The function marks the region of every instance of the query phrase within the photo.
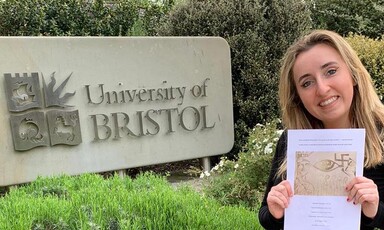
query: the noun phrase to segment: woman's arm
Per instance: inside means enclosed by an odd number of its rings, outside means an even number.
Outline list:
[[[379,201],[376,215],[372,218],[367,217],[362,211],[361,224],[363,226],[375,227],[377,228],[384,229],[384,164],[380,164],[382,165],[377,165],[376,167],[367,169],[364,169],[364,177],[371,179],[375,184],[377,187],[377,189],[379,197]]]

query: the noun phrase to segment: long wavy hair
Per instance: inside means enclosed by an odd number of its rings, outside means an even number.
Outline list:
[[[334,48],[342,58],[346,64],[356,85],[354,87],[354,93],[350,111],[350,117],[352,128],[365,128],[366,132],[365,151],[364,166],[368,168],[373,167],[383,162],[383,153],[384,147],[383,143],[384,111],[384,107],[377,94],[370,75],[358,57],[356,53],[342,36],[334,32],[326,30],[314,30],[309,34],[301,38],[289,47],[283,58],[280,71],[279,96],[283,123],[286,129],[319,129],[323,128],[323,123],[308,112],[302,103],[295,87],[293,72],[293,67],[297,57],[301,53],[307,51],[318,44],[324,44]],[[281,165],[278,174],[283,175],[286,170],[286,159]]]

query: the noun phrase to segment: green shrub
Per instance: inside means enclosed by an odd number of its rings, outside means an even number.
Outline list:
[[[371,75],[378,93],[383,102],[384,90],[384,42],[383,38],[381,39],[373,39],[360,35],[356,35],[350,34],[346,38],[349,43],[355,50],[365,66],[368,71]]]
[[[252,131],[244,148],[244,151],[239,154],[237,160],[229,160],[225,157],[209,172],[203,172],[201,175],[202,178],[206,178],[205,185],[203,190],[207,196],[212,197],[218,200],[223,204],[227,205],[240,204],[252,208],[257,209],[264,194],[265,187],[269,174],[271,161],[275,150],[278,139],[283,131],[277,129],[279,122],[276,120],[265,125],[257,125]]]
[[[259,229],[255,213],[243,207],[236,207],[222,206],[215,200],[202,196],[189,187],[182,187],[177,190],[168,183],[165,178],[145,172],[133,180],[128,177],[122,178],[116,176],[106,179],[97,175],[86,174],[76,177],[65,176],[50,178],[41,178],[27,185],[13,189],[0,200],[0,229],[62,229],[192,229]]]
[[[16,0],[5,0],[0,2],[0,34],[4,36],[110,36],[145,35],[154,35],[157,25],[161,18],[172,8],[174,1],[130,0],[117,0],[111,1],[97,0],[93,1],[75,0],[26,0],[22,1]]]
[[[277,93],[279,61],[290,43],[310,27],[310,12],[303,1],[289,0],[285,1],[275,0],[264,1],[260,0],[185,0],[175,6],[165,18],[163,23],[158,30],[159,35],[172,36],[220,36],[226,39],[231,48],[231,54],[235,135],[235,143],[232,153],[237,153],[245,143],[249,132],[257,123],[264,123],[279,117]]]
[[[322,28],[335,31],[345,36],[352,32],[375,38],[381,37],[384,32],[384,6],[382,0],[355,0],[351,1],[329,0],[306,0],[310,6],[312,14],[313,26],[315,28]]]

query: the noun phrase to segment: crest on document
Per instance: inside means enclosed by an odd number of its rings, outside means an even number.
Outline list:
[[[34,72],[29,74],[24,72],[21,76],[18,72],[13,75],[9,73],[4,73],[5,87],[5,91],[10,118],[11,128],[14,147],[16,151],[26,151],[39,146],[52,146],[60,144],[65,145],[77,145],[82,142],[80,126],[79,114],[78,110],[71,110],[71,105],[66,104],[75,94],[75,92],[64,93],[64,89],[71,77],[72,73],[62,82],[55,88],[57,83],[54,72],[49,77],[50,81],[46,83],[46,80],[42,74],[43,88],[40,85],[40,78],[38,73]]]

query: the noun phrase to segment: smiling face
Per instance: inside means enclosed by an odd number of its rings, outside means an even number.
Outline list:
[[[308,50],[301,53],[297,56],[293,69],[293,75],[296,89],[301,101],[310,114],[320,120],[323,124],[325,128],[351,128],[350,116],[349,115],[353,97],[353,90],[354,82],[347,66],[338,52],[333,48],[325,44],[317,44]]]

